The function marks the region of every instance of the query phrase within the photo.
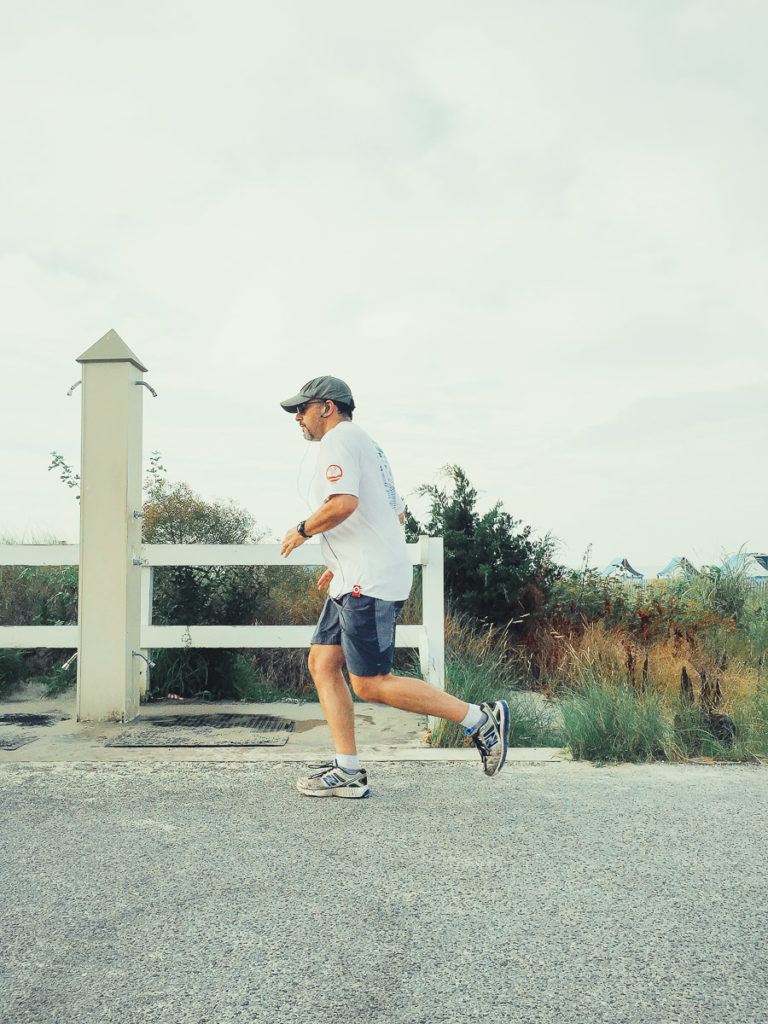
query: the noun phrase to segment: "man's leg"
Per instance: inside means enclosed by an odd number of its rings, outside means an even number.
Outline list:
[[[408,711],[435,716],[458,722],[472,730],[471,737],[480,752],[485,773],[492,776],[498,774],[506,761],[509,727],[509,707],[507,702],[502,700],[485,703],[479,706],[471,705],[419,679],[394,676],[390,673],[373,676],[360,676],[350,673],[354,691],[363,700],[381,703]]]
[[[385,704],[405,710],[462,722],[469,711],[469,704],[420,679],[393,676],[391,672],[395,648],[396,624],[404,602],[398,601],[391,602],[368,597],[345,596],[338,605],[340,641],[354,691],[363,700]]]
[[[395,676],[390,673],[373,676],[360,676],[350,673],[350,677],[354,691],[362,700],[385,704],[404,710],[448,719],[457,722],[462,722],[469,709],[469,704],[438,688],[422,680],[415,678]]]
[[[352,696],[341,670],[344,663],[344,656],[341,646],[313,644],[310,649],[308,667],[317,690],[321,706],[329,726],[337,754],[356,754],[354,730],[354,710]]]
[[[344,660],[341,646],[333,644],[312,644],[310,650],[309,667],[336,749],[336,758],[333,763],[311,766],[320,770],[314,774],[297,780],[298,791],[309,797],[321,797],[362,798],[369,794],[367,774],[361,767],[356,752],[354,733],[354,710],[352,696],[341,670]]]
[[[478,705],[470,704],[420,679],[392,675],[396,622],[402,603],[370,600],[365,603],[346,601],[341,608],[341,642],[354,691],[363,700],[381,703],[411,712],[447,719],[462,724],[480,752],[486,775],[497,775],[506,760],[509,729],[509,707],[506,701],[491,701]]]

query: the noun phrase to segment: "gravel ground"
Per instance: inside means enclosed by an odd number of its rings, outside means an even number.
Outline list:
[[[768,878],[764,843],[768,828],[768,770],[759,767],[669,766],[594,768],[576,764],[511,765],[495,780],[487,780],[474,764],[380,764],[370,774],[375,793],[367,801],[310,800],[295,793],[296,767],[280,763],[23,763],[0,766],[0,900],[4,930],[0,960],[0,1002],[4,1024],[227,1024],[231,1022],[409,1024],[506,1021],[522,1024],[765,1024],[768,983]]]

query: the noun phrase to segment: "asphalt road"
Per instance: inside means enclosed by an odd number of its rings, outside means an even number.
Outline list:
[[[364,802],[300,798],[293,788],[297,767],[285,763],[16,763],[0,766],[0,897],[3,931],[0,953],[0,1016],[6,1024],[223,1024],[234,1022],[373,1024],[500,1021],[524,1024],[763,1024],[768,1018],[768,876],[768,769],[759,767],[667,766],[601,768],[565,764],[511,765],[495,780],[486,779],[474,764],[380,764],[370,774],[375,793]]]

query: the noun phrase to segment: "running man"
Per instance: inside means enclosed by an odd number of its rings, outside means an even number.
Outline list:
[[[317,772],[296,782],[299,792],[307,796],[366,797],[370,791],[366,772],[360,763],[355,741],[353,700],[341,669],[346,664],[354,692],[360,699],[461,723],[478,748],[486,775],[496,776],[506,760],[510,710],[505,700],[471,705],[422,680],[392,675],[396,620],[412,586],[412,566],[403,531],[404,506],[396,491],[390,466],[381,448],[351,419],[356,404],[346,382],[327,375],[307,382],[297,394],[280,403],[283,409],[294,414],[307,441],[320,443],[317,473],[314,478],[312,499],[316,512],[286,533],[280,553],[285,557],[311,537],[319,535],[325,570],[318,582],[319,589],[329,586],[329,594],[310,644],[309,668],[337,752],[334,761],[312,766]]]

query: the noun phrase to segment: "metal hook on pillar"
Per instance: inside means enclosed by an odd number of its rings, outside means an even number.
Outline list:
[[[75,382],[69,389],[66,393],[67,397],[71,396],[75,389],[82,383],[81,379]]]
[[[142,653],[137,651],[132,651],[132,655],[140,658],[144,660],[150,668],[155,668],[156,663],[152,661],[149,657]]]
[[[147,388],[151,393],[153,397],[157,397],[157,393],[153,387],[147,382],[142,380],[137,381],[132,382],[138,386],[143,386]]]

